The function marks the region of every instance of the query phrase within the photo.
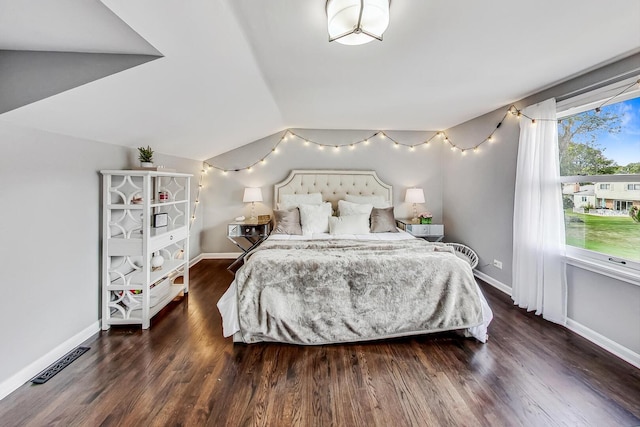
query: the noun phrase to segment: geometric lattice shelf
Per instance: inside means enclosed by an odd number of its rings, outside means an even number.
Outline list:
[[[102,329],[107,330],[111,325],[126,324],[140,324],[144,330],[150,327],[150,319],[179,294],[188,292],[190,178],[191,174],[133,170],[101,170],[103,178],[102,272]],[[175,283],[178,276],[184,277],[182,283]]]

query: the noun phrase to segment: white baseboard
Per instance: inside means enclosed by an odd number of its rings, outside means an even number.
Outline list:
[[[240,252],[229,252],[225,253],[204,253],[200,255],[203,259],[234,259],[238,258],[241,254]]]
[[[197,264],[199,262],[203,259],[204,259],[203,254],[200,254],[194,258],[190,260],[189,267],[190,268]]]
[[[473,269],[473,272],[475,276],[506,294],[510,296],[512,295],[512,291],[511,287],[510,287],[505,284],[478,270]]]
[[[566,323],[566,327],[573,332],[583,337],[634,366],[640,369],[640,354],[637,353],[608,338],[573,320],[568,318]]]
[[[8,395],[66,354],[100,331],[100,322],[97,321],[78,333],[53,349],[32,363],[22,369],[7,379],[0,383],[0,400]]]

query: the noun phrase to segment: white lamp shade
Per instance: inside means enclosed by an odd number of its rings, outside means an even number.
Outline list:
[[[243,201],[244,202],[260,202],[263,200],[262,197],[261,189],[259,188],[245,188],[244,192]]]
[[[328,30],[330,39],[346,45],[358,45],[367,43],[376,39],[381,39],[384,32],[387,28],[389,24],[389,0],[364,0],[362,3],[362,19],[358,28],[358,21],[360,14],[361,0],[328,0],[326,4],[326,8],[328,23]],[[340,38],[340,36],[351,32],[352,33]]]
[[[424,193],[422,188],[411,188],[406,190],[405,202],[408,203],[424,203],[425,201]]]

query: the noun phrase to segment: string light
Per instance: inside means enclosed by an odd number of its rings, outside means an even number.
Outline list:
[[[406,147],[413,152],[416,146],[422,145],[427,149],[434,138],[441,138],[444,144],[449,144],[452,152],[459,151],[465,156],[467,151],[471,150],[475,153],[479,153],[481,145],[485,143],[492,143],[496,142],[495,134],[509,115],[515,116],[519,119],[525,117],[531,121],[531,125],[535,125],[540,121],[557,121],[557,119],[533,118],[526,115],[513,104],[509,105],[504,115],[489,135],[474,146],[467,148],[463,148],[453,143],[445,131],[436,131],[429,139],[417,144],[409,144],[398,141],[388,135],[383,131],[376,131],[371,135],[361,140],[344,144],[326,144],[314,141],[296,134],[293,130],[289,129],[284,130],[279,140],[270,150],[257,161],[252,164],[234,169],[225,169],[205,162],[202,171],[203,176],[207,169],[217,169],[225,176],[230,170],[236,172],[243,170],[250,170],[252,166],[259,164],[266,164],[266,159],[269,155],[278,153],[278,145],[286,140],[295,140],[297,137],[305,146],[316,145],[318,149],[322,151],[326,147],[333,147],[335,152],[341,152],[340,148],[348,145],[349,150],[354,150],[359,144],[370,145],[371,138],[377,136],[382,140],[393,142],[395,148]],[[596,113],[601,112],[601,107],[623,94],[640,83],[639,79],[614,96],[606,100],[599,106],[595,108]]]

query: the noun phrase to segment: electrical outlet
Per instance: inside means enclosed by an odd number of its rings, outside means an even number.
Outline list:
[[[494,259],[493,262],[493,266],[499,269],[502,269],[502,262],[496,259]]]

